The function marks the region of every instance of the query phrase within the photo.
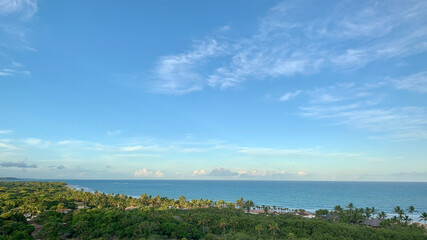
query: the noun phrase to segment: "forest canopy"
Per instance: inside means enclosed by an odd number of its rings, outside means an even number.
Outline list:
[[[398,217],[387,219],[374,208],[356,208],[351,204],[344,209],[337,205],[333,211],[325,210],[318,210],[314,219],[308,219],[296,214],[299,210],[281,209],[277,211],[268,206],[264,206],[264,211],[257,214],[249,214],[254,207],[253,201],[240,199],[233,203],[220,200],[215,202],[209,199],[187,200],[183,195],[178,199],[142,194],[138,199],[121,194],[109,194],[72,189],[62,182],[34,182],[0,181],[0,239],[157,239],[347,239],[427,239],[425,229],[405,220],[405,213]],[[364,226],[367,219],[381,223],[376,228]]]

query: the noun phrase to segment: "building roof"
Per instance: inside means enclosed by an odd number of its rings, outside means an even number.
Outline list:
[[[63,213],[67,213],[72,211],[72,209],[58,209],[57,212]]]
[[[365,219],[363,222],[363,223],[365,226],[378,227],[380,226],[381,220],[377,219]]]
[[[126,207],[125,210],[133,210],[137,208],[138,207],[132,206],[128,207]]]

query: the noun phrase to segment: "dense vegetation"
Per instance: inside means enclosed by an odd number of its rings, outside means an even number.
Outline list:
[[[144,194],[139,198],[133,198],[122,195],[84,192],[67,188],[65,183],[49,182],[12,182],[0,181],[0,239],[33,239],[33,237],[44,239],[208,239],[370,239],[427,239],[425,228],[407,223],[410,219],[400,207],[396,209],[402,214],[397,217],[383,221],[378,229],[362,226],[362,220],[368,218],[386,218],[374,208],[357,209],[351,204],[344,209],[337,205],[333,211],[317,210],[315,219],[306,219],[294,214],[274,214],[265,206],[265,213],[256,215],[246,213],[254,206],[253,202],[239,199],[234,203],[199,199],[188,201],[182,196],[178,199],[170,199],[157,196],[153,197]],[[327,216],[332,216],[331,220],[324,220]]]

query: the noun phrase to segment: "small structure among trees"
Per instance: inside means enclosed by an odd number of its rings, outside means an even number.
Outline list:
[[[383,220],[375,219],[366,219],[363,221],[363,225],[375,228],[378,228],[382,225],[380,225],[382,221]]]

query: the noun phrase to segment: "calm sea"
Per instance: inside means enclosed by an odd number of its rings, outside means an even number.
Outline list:
[[[266,205],[313,211],[317,209],[331,209],[336,205],[346,206],[351,202],[357,207],[373,207],[391,214],[394,207],[399,206],[405,209],[412,205],[419,212],[427,212],[427,183],[391,182],[323,182],[315,181],[311,182],[301,181],[210,181],[184,180],[61,180],[77,188],[82,188],[88,191],[98,191],[108,193],[115,193],[138,197],[144,193],[154,196],[158,195],[162,197],[177,198],[182,195],[189,199],[202,199],[222,200],[235,202],[240,197],[251,200],[257,205]]]

